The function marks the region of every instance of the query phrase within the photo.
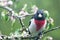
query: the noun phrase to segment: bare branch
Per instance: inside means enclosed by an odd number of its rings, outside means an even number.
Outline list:
[[[56,30],[60,28],[60,26],[53,28],[42,33],[45,34],[52,31]]]

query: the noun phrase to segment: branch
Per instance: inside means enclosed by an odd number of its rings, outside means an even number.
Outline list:
[[[56,30],[60,28],[60,26],[53,28],[47,31],[43,32],[43,34],[45,34],[52,31]],[[33,38],[33,36],[27,37],[21,37],[19,38],[26,39],[33,39],[39,36],[38,34],[38,36],[34,36]]]
[[[1,8],[5,9],[11,13],[14,13],[12,11],[14,10],[12,9],[7,6],[0,6],[0,8]]]
[[[52,31],[56,30],[60,28],[60,26],[53,28],[42,33],[45,34]]]

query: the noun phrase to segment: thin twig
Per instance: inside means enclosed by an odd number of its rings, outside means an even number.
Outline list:
[[[11,13],[12,13],[13,9],[7,6],[0,6],[0,8],[1,8],[5,9]]]
[[[45,34],[52,31],[56,30],[60,28],[60,26],[53,28],[42,33]]]

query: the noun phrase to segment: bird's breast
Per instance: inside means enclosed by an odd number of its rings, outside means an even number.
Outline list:
[[[40,30],[44,25],[45,24],[45,20],[34,20],[34,21],[36,25],[36,31]]]

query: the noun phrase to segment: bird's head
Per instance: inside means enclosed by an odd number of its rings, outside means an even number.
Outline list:
[[[38,10],[34,16],[35,19],[38,20],[44,20],[45,19],[44,10]]]

